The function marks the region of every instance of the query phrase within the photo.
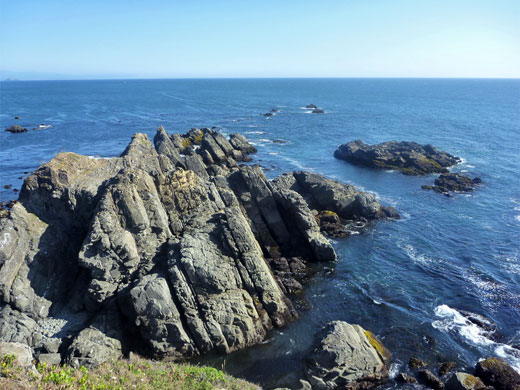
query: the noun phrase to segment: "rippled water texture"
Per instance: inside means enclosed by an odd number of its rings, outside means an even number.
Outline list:
[[[160,123],[170,132],[186,132],[190,127],[218,126],[223,133],[242,132],[260,148],[255,160],[267,169],[268,178],[293,169],[312,170],[375,193],[387,204],[395,206],[404,217],[400,222],[382,222],[366,233],[335,241],[339,262],[317,266],[317,274],[305,292],[311,308],[290,326],[272,333],[266,343],[226,357],[212,358],[211,363],[268,386],[288,384],[301,374],[301,360],[311,346],[313,334],[329,320],[344,320],[364,326],[377,334],[394,354],[394,373],[414,354],[432,362],[454,360],[462,367],[474,365],[478,359],[488,355],[502,356],[520,370],[520,329],[520,80],[388,80],[382,79],[296,80],[176,80],[1,82],[0,128],[18,123],[31,128],[45,122],[53,127],[21,134],[0,133],[0,200],[14,198],[13,188],[20,188],[23,175],[62,150],[97,156],[119,155],[135,132],[145,132],[152,136]],[[371,144],[394,139],[430,143],[464,159],[454,170],[483,178],[484,185],[473,193],[449,198],[420,188],[421,184],[432,183],[435,176],[411,177],[388,171],[374,171],[334,159],[332,155],[338,144],[360,138]],[[498,326],[493,334],[471,322],[460,313],[465,310],[482,315]],[[325,110],[325,115],[313,114],[301,107],[313,103]],[[274,108],[281,111],[269,119],[259,115]],[[3,188],[6,183],[14,186],[8,190]],[[276,138],[287,143],[273,143]]]

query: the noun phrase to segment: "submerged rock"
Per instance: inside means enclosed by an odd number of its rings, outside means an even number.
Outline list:
[[[314,108],[311,112],[311,113],[316,114],[323,114],[326,112],[323,110],[318,108]]]
[[[109,359],[116,359],[133,351],[150,357],[178,359],[200,355],[211,351],[227,353],[261,342],[269,330],[286,324],[298,316],[289,297],[300,292],[309,261],[335,261],[336,255],[331,244],[322,234],[313,213],[330,209],[347,220],[388,218],[396,214],[395,210],[383,206],[370,194],[308,172],[293,172],[269,182],[259,166],[237,165],[257,150],[243,135],[233,133],[228,140],[220,133],[206,129],[193,129],[185,135],[169,136],[161,126],[152,143],[145,134],[136,134],[121,156],[108,159],[94,159],[72,153],[61,153],[25,179],[19,199],[0,221],[0,341],[25,343],[44,359],[57,361],[57,353],[74,366],[95,366]],[[198,147],[188,155],[181,155],[185,140]]]
[[[414,142],[400,142],[392,141],[374,145],[367,145],[361,140],[357,140],[339,146],[335,152],[334,157],[347,161],[353,164],[366,166],[371,168],[388,169],[397,170],[407,175],[424,175],[430,173],[444,173],[448,171],[447,168],[460,162],[460,159],[445,152],[440,151],[431,145],[421,145]]]
[[[427,185],[423,185],[422,188],[430,190],[447,195],[451,192],[471,192],[478,186],[482,183],[481,179],[477,177],[472,179],[469,176],[457,173],[452,173],[448,174],[444,174],[440,175],[436,180],[435,178],[434,186]]]
[[[307,359],[306,376],[314,389],[365,389],[377,386],[387,380],[391,354],[372,333],[357,325],[352,325],[342,321],[335,321],[329,323],[318,336],[317,344],[315,348]]]
[[[27,132],[28,130],[28,129],[23,127],[19,125],[14,125],[4,129],[7,131],[13,133],[20,133]]]

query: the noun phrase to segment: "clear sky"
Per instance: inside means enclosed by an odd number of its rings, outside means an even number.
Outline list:
[[[148,0],[0,0],[0,77],[40,78],[189,77],[513,77],[520,78],[520,0],[319,0],[314,1],[270,0],[188,0],[184,1]]]

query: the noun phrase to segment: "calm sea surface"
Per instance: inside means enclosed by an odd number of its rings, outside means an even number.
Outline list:
[[[270,178],[291,170],[311,170],[375,193],[386,204],[395,206],[404,217],[398,222],[382,222],[366,233],[334,242],[339,258],[337,264],[322,265],[305,291],[311,308],[288,327],[271,333],[266,343],[225,357],[213,358],[209,362],[232,373],[268,386],[290,384],[301,374],[301,361],[311,346],[314,333],[329,320],[342,320],[359,324],[377,334],[394,355],[392,373],[404,368],[411,354],[432,362],[452,360],[463,368],[473,366],[480,358],[490,355],[504,357],[520,371],[520,205],[520,80],[364,79],[269,79],[261,80],[149,80],[0,82],[0,130],[16,123],[31,128],[43,123],[53,125],[50,129],[17,134],[0,131],[0,201],[13,199],[24,175],[63,150],[94,156],[114,156],[121,153],[134,132],[145,132],[152,138],[159,124],[169,132],[185,132],[192,127],[217,126],[222,133],[241,132],[260,148],[254,160],[269,170],[265,173]],[[429,143],[464,159],[452,170],[481,177],[485,185],[471,194],[449,198],[420,188],[422,184],[433,182],[435,176],[411,177],[388,171],[373,171],[332,158],[337,145],[359,138],[371,144],[395,139]],[[461,309],[483,315],[496,324],[499,331],[492,337],[460,314]],[[326,111],[324,115],[309,114],[303,107],[312,102]],[[281,112],[268,119],[258,114],[277,108]],[[276,139],[286,140],[285,145],[271,142]],[[334,267],[331,274],[323,267]]]

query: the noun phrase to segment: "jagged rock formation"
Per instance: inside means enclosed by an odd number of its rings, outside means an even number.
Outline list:
[[[466,175],[455,173],[451,173],[449,174],[441,174],[434,182],[434,186],[428,185],[422,185],[421,188],[434,191],[445,195],[450,196],[450,192],[471,192],[478,186],[482,183],[481,179],[477,177],[472,179]]]
[[[388,169],[397,170],[407,175],[423,175],[431,173],[444,173],[448,172],[447,168],[460,162],[460,159],[445,152],[440,151],[431,145],[421,145],[414,142],[400,142],[392,141],[374,145],[367,145],[361,140],[356,140],[339,146],[335,152],[334,157],[347,161],[353,164],[366,166],[371,168]]]
[[[241,135],[235,134],[228,140],[217,131],[193,129],[185,135],[169,135],[160,127],[152,144],[144,134],[136,134],[120,158],[96,159],[71,153],[61,153],[26,178],[18,201],[0,221],[0,341],[28,344],[43,361],[61,361],[76,365],[92,366],[134,351],[157,358],[191,357],[212,351],[226,353],[260,342],[271,328],[282,326],[298,316],[289,297],[302,288],[296,277],[305,273],[307,261],[334,261],[336,257],[333,247],[321,233],[315,215],[326,208],[346,220],[367,220],[398,216],[394,209],[382,207],[373,196],[314,174],[298,171],[268,182],[259,166],[237,165],[257,150]]]
[[[379,385],[388,378],[388,371],[391,358],[391,354],[373,334],[358,325],[354,325],[341,321],[333,321],[328,324],[317,337],[317,345],[307,360],[306,376],[314,389],[365,389]]]

